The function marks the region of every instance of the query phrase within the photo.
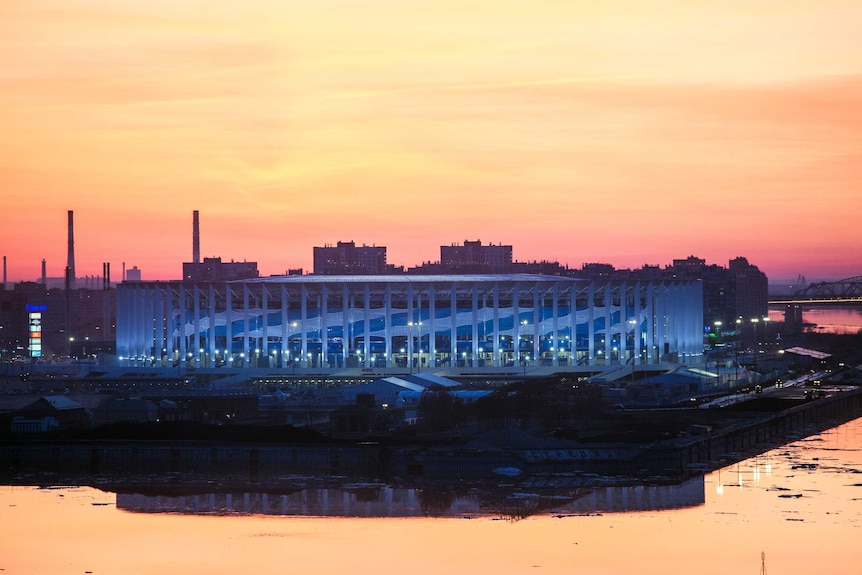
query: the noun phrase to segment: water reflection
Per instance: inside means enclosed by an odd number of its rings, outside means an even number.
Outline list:
[[[540,512],[560,515],[662,510],[696,506],[704,503],[704,481],[702,476],[678,484],[666,485],[636,485],[597,487],[553,486],[565,482],[562,478],[537,478],[515,485],[474,485],[467,487],[434,487],[430,488],[396,487],[384,484],[348,484],[338,487],[304,488],[291,493],[273,493],[261,491],[214,492],[176,495],[166,494],[116,493],[117,508],[131,512],[233,515],[253,514],[328,517],[462,517],[499,516],[520,519]]]
[[[810,329],[821,331],[828,333],[845,334],[850,334],[857,333],[862,327],[862,309],[858,308],[841,308],[837,309],[819,308],[803,308],[803,321],[814,325]]]
[[[806,330],[828,333],[841,334],[854,334],[862,330],[862,307],[848,305],[844,306],[836,306],[832,305],[826,306],[804,305],[802,311],[802,321],[807,325]],[[769,317],[771,321],[784,322],[785,305],[774,305],[769,307]]]
[[[514,575],[527,572],[588,574],[625,573],[680,575],[691,573],[756,573],[765,551],[770,573],[804,575],[825,571],[833,575],[857,575],[862,561],[862,548],[858,545],[862,512],[862,418],[826,432],[811,431],[811,435],[684,483],[631,486],[601,483],[602,478],[541,476],[519,481],[503,477],[492,487],[462,483],[423,484],[316,482],[314,477],[290,478],[294,488],[277,490],[267,483],[225,483],[158,477],[138,477],[135,485],[104,477],[86,479],[88,487],[55,487],[63,483],[43,477],[19,477],[19,486],[0,487],[0,569],[9,574],[58,573],[180,573],[196,575],[275,575],[297,570],[319,573],[373,572],[377,575],[459,573]],[[286,496],[285,509],[292,513],[305,499],[308,510],[319,513],[325,497],[330,515],[281,515],[282,496]],[[522,513],[517,503],[530,498],[527,493],[541,496],[524,521],[499,521]],[[395,513],[415,515],[383,515],[390,500]]]

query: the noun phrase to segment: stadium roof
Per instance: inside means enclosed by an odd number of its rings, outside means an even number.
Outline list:
[[[791,353],[797,355],[806,356],[811,357],[815,359],[825,359],[832,356],[827,353],[800,347],[787,348],[789,349],[783,350],[787,353]]]
[[[393,274],[391,275],[291,275],[273,276],[236,280],[230,283],[248,283],[267,282],[290,283],[418,283],[440,282],[444,283],[465,282],[536,281],[584,282],[589,280],[567,277],[536,274],[443,274],[427,275]]]
[[[414,374],[399,376],[386,377],[382,380],[411,391],[422,392],[427,389],[435,387],[452,388],[461,386],[458,382],[432,374],[421,374]]]

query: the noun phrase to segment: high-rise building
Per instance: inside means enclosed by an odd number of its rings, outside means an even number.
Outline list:
[[[571,275],[588,279],[612,278],[620,280],[627,279],[637,281],[674,280],[698,281],[702,284],[704,329],[708,332],[719,331],[753,332],[752,324],[762,322],[768,313],[768,277],[744,257],[738,257],[730,261],[727,267],[714,264],[707,264],[706,260],[692,255],[683,259],[674,259],[672,264],[664,268],[646,265],[638,269],[616,269],[608,264],[584,264],[581,270]]]
[[[453,244],[449,246],[440,246],[440,264],[443,269],[457,272],[486,273],[506,273],[511,271],[513,262],[511,245],[482,245],[480,240],[472,241],[465,240],[462,245]]]
[[[700,279],[703,283],[704,305],[704,320],[706,328],[713,329],[721,324],[726,329],[734,330],[739,322],[747,324],[753,319],[759,321],[768,315],[768,277],[744,257],[738,257],[730,261],[727,268],[713,264],[709,265],[702,259],[691,256],[685,259],[674,260],[672,265],[666,268],[664,273],[676,278],[689,280]]]
[[[320,247],[314,247],[313,264],[313,273],[319,275],[355,274],[378,275],[391,272],[391,267],[386,263],[387,258],[386,247],[382,246],[356,246],[353,241],[347,242],[339,241],[335,246],[327,245]]]
[[[766,275],[755,266],[750,264],[746,258],[738,257],[729,261],[728,272],[732,280],[733,292],[733,300],[735,307],[736,317],[744,320],[761,319],[767,316],[768,310],[768,280]]]

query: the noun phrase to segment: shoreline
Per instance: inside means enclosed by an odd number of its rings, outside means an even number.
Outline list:
[[[292,488],[298,481],[325,480],[389,481],[412,484],[475,481],[506,481],[496,470],[507,469],[519,471],[511,480],[532,477],[568,477],[574,485],[613,483],[673,482],[700,475],[862,416],[862,388],[811,401],[768,415],[762,415],[704,434],[649,443],[589,443],[547,438],[543,444],[540,437],[530,445],[495,446],[465,443],[398,444],[376,441],[273,444],[174,440],[76,440],[58,441],[6,439],[0,442],[0,481],[16,483],[40,477],[98,478],[102,482],[114,477],[141,477],[141,485],[175,484],[180,478],[201,480],[211,487],[213,481]]]

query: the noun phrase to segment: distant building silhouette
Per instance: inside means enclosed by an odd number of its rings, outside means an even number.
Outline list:
[[[408,273],[426,275],[430,274],[439,275],[464,274],[496,274],[529,273],[551,275],[564,275],[565,269],[556,262],[513,262],[512,245],[494,244],[482,245],[481,240],[473,241],[466,240],[461,244],[455,244],[440,247],[440,260],[436,262],[425,262],[416,267],[409,268]]]
[[[393,272],[393,267],[387,265],[387,250],[385,246],[356,246],[353,241],[347,242],[339,241],[335,246],[329,245],[313,248],[313,273],[317,275],[338,275],[342,274],[355,275],[378,275]]]
[[[729,262],[728,271],[732,281],[735,311],[735,317],[744,319],[761,318],[766,317],[768,312],[768,277],[756,267],[750,264],[745,257],[737,257]]]
[[[10,290],[0,290],[0,353],[4,357],[11,355],[38,357],[58,355],[75,355],[82,358],[96,353],[113,351],[116,304],[114,289],[77,289],[68,291],[56,288],[47,288],[39,282],[19,282]],[[38,326],[38,342],[34,341],[33,326]]]
[[[530,262],[513,262],[510,267],[513,273],[524,274],[534,274],[556,276],[571,276],[570,270],[554,261],[534,261]]]
[[[442,269],[460,272],[485,273],[511,273],[513,260],[512,255],[513,249],[511,245],[482,245],[480,240],[472,241],[465,240],[462,245],[440,246],[440,263]]]
[[[671,280],[700,281],[703,287],[703,315],[704,327],[710,330],[720,329],[734,331],[740,329],[742,323],[750,330],[751,319],[761,321],[768,313],[768,277],[744,257],[738,257],[730,261],[727,267],[711,264],[707,264],[705,260],[692,255],[683,259],[674,259],[672,265],[662,268],[653,264],[634,269],[615,269],[612,265],[603,263],[584,263],[580,270],[567,270],[564,275],[585,279],[597,280],[608,279],[634,281],[667,281]]]
[[[222,262],[221,257],[204,257],[202,263],[187,262],[183,263],[183,281],[197,282],[214,281],[228,281],[257,278],[259,274],[256,262]]]
[[[744,257],[738,257],[730,261],[727,268],[713,264],[708,266],[705,261],[692,255],[685,259],[674,259],[672,265],[665,269],[665,273],[681,279],[699,279],[703,281],[704,301],[704,321],[706,326],[715,326],[718,321],[728,330],[740,320],[746,324],[753,319],[760,321],[768,315],[768,280],[766,275]]]
[[[221,257],[205,257],[201,262],[200,233],[200,215],[198,210],[194,210],[192,226],[192,261],[182,263],[183,281],[194,282],[221,281],[229,281],[258,278],[259,274],[257,262],[222,262]],[[132,270],[127,271],[127,281],[140,281],[128,276]]]
[[[612,265],[601,263],[583,263],[579,277],[591,279],[598,279],[615,277],[617,270]]]
[[[126,281],[137,282],[142,280],[141,270],[137,266],[133,266],[133,267],[126,271]]]

